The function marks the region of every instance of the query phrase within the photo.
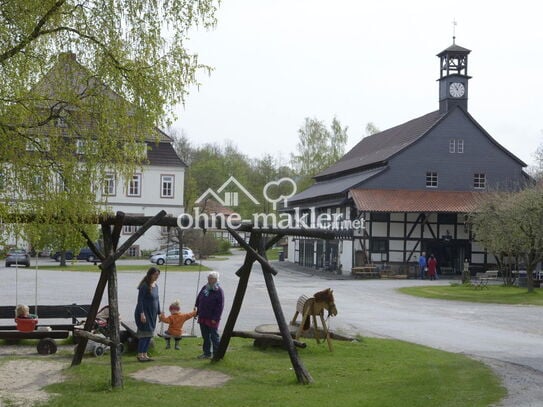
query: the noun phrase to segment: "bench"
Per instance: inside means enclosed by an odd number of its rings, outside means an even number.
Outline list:
[[[72,304],[68,305],[37,305],[38,323],[35,330],[28,332],[18,331],[16,325],[0,325],[0,339],[7,340],[38,339],[37,349],[39,354],[56,354],[57,346],[54,339],[63,339],[68,337],[80,323],[77,318],[85,318],[88,314],[91,305],[83,305]],[[15,306],[0,306],[0,319],[8,319],[13,322],[15,318]],[[44,323],[44,320],[64,320],[69,319],[70,323]],[[36,314],[34,306],[30,306],[30,312]]]
[[[354,277],[369,278],[379,278],[381,277],[380,273],[375,265],[367,265],[365,266],[358,266],[354,267],[351,269],[351,273]]]
[[[490,281],[494,281],[498,279],[498,270],[488,270],[483,273],[477,273],[476,278],[473,283],[473,287],[476,289],[480,289],[482,290],[485,288],[489,289],[488,288],[488,284]]]

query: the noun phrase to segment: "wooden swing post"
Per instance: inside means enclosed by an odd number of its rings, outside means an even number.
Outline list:
[[[245,261],[243,266],[240,270],[240,280],[236,294],[235,302],[236,306],[234,312],[228,321],[228,331],[224,332],[219,348],[220,358],[224,357],[226,349],[232,335],[232,330],[238,315],[245,292],[247,287],[249,275],[255,260],[261,264],[267,289],[275,316],[277,321],[283,342],[289,354],[292,365],[299,383],[304,384],[312,383],[313,379],[303,364],[299,357],[287,323],[283,313],[273,278],[277,273],[269,263],[266,258],[266,246],[261,233],[255,230],[251,231],[250,245],[235,231],[228,226],[227,229],[234,238],[247,252]]]

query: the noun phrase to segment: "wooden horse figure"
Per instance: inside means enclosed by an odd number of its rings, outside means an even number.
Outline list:
[[[316,293],[310,298],[304,295],[299,297],[297,302],[296,311],[291,322],[292,325],[295,325],[298,314],[302,314],[302,320],[294,338],[299,339],[302,332],[310,328],[310,316],[313,319],[314,333],[317,343],[320,343],[316,316],[318,315],[321,321],[324,334],[328,344],[329,350],[332,351],[332,345],[327,325],[324,316],[324,309],[328,310],[328,317],[337,315],[337,310],[335,304],[332,290],[330,288]]]

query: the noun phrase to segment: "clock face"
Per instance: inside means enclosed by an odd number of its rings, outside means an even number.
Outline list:
[[[450,84],[449,88],[449,92],[452,97],[457,97],[455,98],[461,97],[463,96],[465,92],[465,88],[463,84],[459,82],[454,82]]]

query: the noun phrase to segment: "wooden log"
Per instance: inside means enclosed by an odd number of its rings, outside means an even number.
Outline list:
[[[265,270],[271,272],[274,276],[278,273],[269,266],[267,270],[264,266],[268,264],[267,260],[254,250],[236,231],[229,227],[226,228],[234,238],[240,245],[243,248],[262,265]],[[253,235],[256,232],[252,232]]]
[[[244,297],[248,284],[250,273],[255,259],[248,253],[247,253],[243,264],[235,274],[240,277],[230,312],[222,334],[217,354],[213,356],[213,360],[217,361],[223,358],[227,350],[234,327],[240,312]],[[261,235],[258,233],[251,233],[250,240],[250,244],[255,245],[259,240]]]
[[[108,338],[98,335],[96,335],[81,329],[77,329],[75,330],[74,331],[74,336],[82,337],[82,338],[103,344],[107,346],[111,346],[115,343]]]
[[[123,383],[122,362],[120,348],[120,339],[119,322],[120,322],[118,306],[118,293],[116,265],[114,260],[109,266],[107,271],[108,277],[108,294],[109,316],[109,322],[110,328],[109,332],[112,343],[110,355],[111,373],[111,382],[113,388],[123,388]],[[118,241],[118,237],[112,236],[111,226],[102,225],[104,241],[104,250],[109,259],[114,256],[115,250],[115,245],[114,238]],[[121,223],[124,215],[118,217],[119,223]]]
[[[259,333],[252,331],[233,331],[232,334],[233,337],[249,338],[254,339],[261,339],[269,341],[277,345],[284,345],[282,336],[274,334],[267,334]],[[306,348],[307,344],[303,342],[297,340],[293,340],[294,346],[301,348]]]
[[[265,260],[261,264],[264,271],[264,278],[276,320],[282,337],[298,381],[301,384],[308,384],[313,383],[313,379],[309,372],[305,367],[298,354],[291,335],[289,327],[284,316],[273,278],[272,268],[264,257],[260,257]],[[258,248],[259,252],[265,257],[265,247],[264,242],[258,242],[261,244]],[[251,248],[250,252],[254,252],[254,248]],[[259,262],[261,261],[257,258]]]
[[[107,270],[102,270],[97,285],[84,327],[84,331],[90,332],[93,327],[108,279]],[[75,366],[81,364],[84,354],[88,340],[84,336],[79,342],[74,353],[72,361],[71,366]]]
[[[112,263],[122,256],[149,228],[157,224],[166,216],[166,212],[162,209],[158,214],[152,217],[153,218],[146,217],[147,221],[134,233],[116,250],[113,256],[107,257],[105,261],[101,265],[102,270],[107,269],[111,263]],[[107,225],[104,222],[103,225]],[[127,224],[125,219],[125,224]]]

